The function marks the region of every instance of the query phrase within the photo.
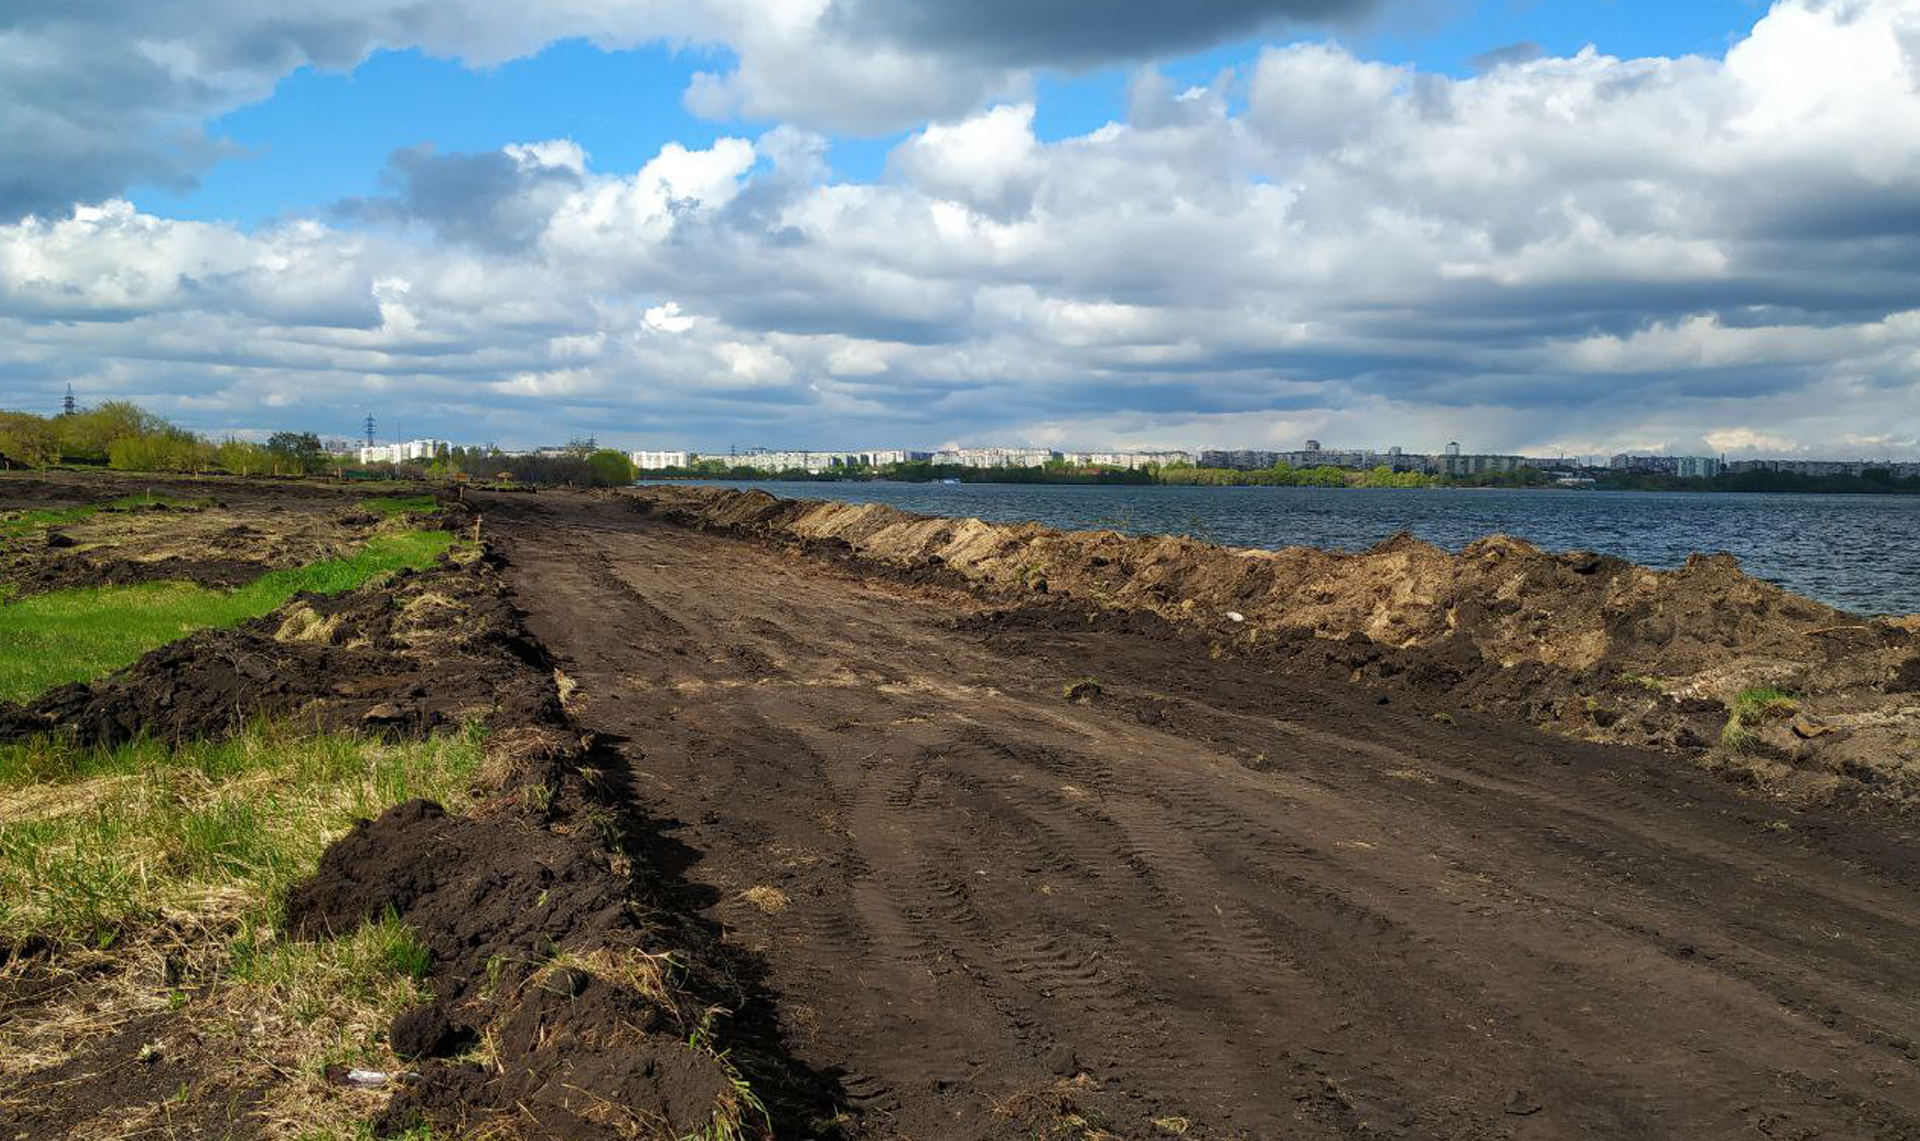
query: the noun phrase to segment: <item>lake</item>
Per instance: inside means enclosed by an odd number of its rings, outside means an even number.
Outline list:
[[[784,497],[882,503],[920,514],[970,516],[998,522],[1032,521],[1063,529],[1107,528],[1136,533],[1184,533],[1231,546],[1271,548],[1300,545],[1347,551],[1363,550],[1403,529],[1454,552],[1481,536],[1504,531],[1552,551],[1595,550],[1661,569],[1677,566],[1692,552],[1731,552],[1749,573],[1836,606],[1866,614],[1920,614],[1920,497],[1904,496],[1425,489],[1387,490],[1306,488],[867,483],[736,481],[717,486],[760,488]]]

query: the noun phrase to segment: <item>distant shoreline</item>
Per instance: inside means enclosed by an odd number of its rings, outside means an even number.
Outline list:
[[[1579,486],[1531,482],[1463,482],[1432,478],[1424,483],[1391,488],[1361,483],[1271,483],[1254,478],[1204,483],[1160,480],[1146,473],[1086,473],[1031,475],[1023,473],[1016,478],[993,478],[992,469],[976,469],[973,474],[923,478],[785,473],[715,473],[681,474],[641,473],[635,483],[770,482],[782,483],[928,485],[956,478],[962,485],[1020,485],[1134,487],[1322,487],[1338,490],[1410,490],[1465,491],[1515,490],[1566,493],[1599,491],[1758,494],[1820,494],[1920,496],[1920,480],[1875,481],[1859,477],[1813,477],[1785,476],[1774,473],[1744,473],[1772,477],[1761,481],[1725,476],[1712,479],[1683,479],[1664,477],[1613,480],[1599,479],[1593,485]],[[1244,475],[1257,478],[1265,473],[1249,472]]]

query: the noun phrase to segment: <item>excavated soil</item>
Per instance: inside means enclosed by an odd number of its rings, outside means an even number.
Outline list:
[[[153,497],[154,502],[94,514],[85,519],[0,537],[0,583],[16,597],[78,587],[135,584],[156,581],[185,581],[212,587],[231,587],[249,582],[266,572],[342,556],[384,528],[400,525],[362,507],[364,496],[416,493],[418,487],[386,485],[365,489],[289,480],[197,479],[87,473],[52,473],[43,475],[0,475],[0,511],[58,509]]]
[[[1658,750],[1568,738],[1467,707],[1438,657],[1423,680],[1374,688],[1349,676],[1407,648],[1300,633],[1266,656],[1240,649],[1228,628],[1151,612],[978,587],[962,559],[906,565],[861,555],[862,539],[801,545],[782,534],[633,508],[625,497],[545,494],[483,502],[528,627],[572,682],[569,711],[623,757],[631,797],[702,858],[685,870],[693,905],[764,962],[770,1006],[800,1062],[840,1076],[856,1137],[1579,1138],[1920,1137],[1919,837],[1906,817],[1758,795]]]
[[[791,1063],[755,989],[763,968],[686,909],[678,872],[691,858],[628,801],[623,762],[573,725],[562,708],[559,678],[505,594],[497,558],[472,556],[340,597],[298,597],[273,615],[235,630],[203,633],[154,651],[130,668],[90,686],[64,686],[24,708],[0,709],[0,738],[52,731],[107,745],[136,733],[173,738],[221,736],[262,712],[414,736],[478,718],[488,726],[489,783],[480,809],[458,817],[425,800],[398,805],[329,846],[313,876],[289,893],[285,927],[296,938],[327,938],[390,912],[415,929],[430,952],[433,1005],[402,1013],[388,1035],[396,1052],[415,1061],[374,1126],[382,1137],[428,1124],[439,1134],[599,1139],[690,1136],[737,1119],[741,1136],[759,1135],[772,1121],[791,1134],[830,1132],[839,1098],[831,1079]],[[228,1061],[196,1045],[192,1006],[126,1020],[56,1065],[0,1086],[9,1138],[270,1135],[259,1113],[266,1091],[231,1085]],[[56,976],[34,966],[53,946],[15,946],[0,1018],[28,1022],[86,979]],[[751,1081],[766,1110],[741,1102],[734,1076]],[[671,973],[636,973],[628,967],[669,962]],[[710,1011],[743,1013],[718,1023]]]
[[[1742,573],[1731,556],[1696,555],[1677,571],[1656,571],[1587,551],[1553,555],[1505,535],[1483,539],[1455,555],[1402,534],[1358,555],[1312,549],[1232,550],[1180,536],[1132,536],[910,515],[885,506],[779,499],[765,493],[682,486],[627,492],[633,510],[682,525],[789,542],[929,582],[944,574],[1017,608],[1040,602],[1075,613],[1147,613],[1217,642],[1224,651],[1338,661],[1354,681],[1440,696],[1589,740],[1629,743],[1692,755],[1737,779],[1811,798],[1920,799],[1920,707],[1910,680],[1920,669],[1920,636],[1913,619],[1869,620],[1824,606]],[[1738,693],[1760,685],[1792,692],[1798,708],[1754,726],[1738,753],[1715,751]]]
[[[301,599],[267,620],[158,651],[119,677],[6,716],[1,731],[217,733],[255,707],[412,734],[477,715],[491,726],[488,796],[462,817],[413,801],[356,828],[288,898],[289,929],[316,937],[392,909],[428,943],[435,1003],[397,1018],[388,1037],[412,1067],[376,1124],[383,1135],[426,1121],[438,1136],[680,1137],[741,1111],[734,1071],[767,1103],[743,1135],[921,1138],[1285,1137],[1291,1139],[1920,1138],[1920,836],[1885,796],[1782,798],[1677,760],[1682,731],[1717,735],[1728,694],[1687,687],[1768,662],[1810,678],[1806,646],[1858,636],[1857,684],[1808,701],[1801,715],[1839,721],[1820,701],[1852,699],[1892,720],[1909,683],[1913,624],[1829,621],[1708,561],[1668,576],[1497,545],[1456,557],[1396,544],[1367,556],[1272,555],[904,517],[828,527],[845,510],[681,489],[656,495],[478,495],[488,554],[336,600]],[[7,1137],[259,1135],[246,1090],[194,1098],[132,1130],[128,1113],[208,1085],[220,1059],[143,1053],[178,1014],[104,1034],[57,1073],[39,1074]],[[1546,604],[1500,582],[1511,571],[1567,603],[1530,655],[1519,629]],[[32,983],[5,998],[0,1017],[33,1017]],[[1623,675],[1627,661],[1660,673],[1661,693]],[[1434,559],[1475,582],[1474,592],[1448,589]]]

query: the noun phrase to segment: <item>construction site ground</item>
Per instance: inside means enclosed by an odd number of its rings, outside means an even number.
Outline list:
[[[1042,600],[1014,607],[936,574],[910,574],[661,520],[617,495],[474,496],[528,630],[558,665],[569,714],[619,751],[637,810],[665,823],[652,858],[671,867],[683,900],[760,967],[762,995],[796,1059],[837,1083],[851,1132],[867,1137],[1148,1136],[1331,1138],[1920,1138],[1920,850],[1910,818],[1765,797],[1663,751],[1571,739],[1416,693],[1364,688],[1318,670],[1240,655],[1166,625]]]

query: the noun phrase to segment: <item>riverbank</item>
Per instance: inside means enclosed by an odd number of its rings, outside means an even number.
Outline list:
[[[1731,558],[1696,555],[1675,571],[1657,571],[1591,552],[1550,553],[1498,534],[1470,544],[1457,555],[1404,536],[1351,555],[1301,547],[1276,550],[1228,549],[1187,536],[1142,536],[914,515],[879,505],[779,499],[761,492],[689,487],[625,491],[639,509],[686,523],[844,548],[849,555],[915,573],[953,574],[971,585],[1004,593],[1010,605],[1069,605],[1093,614],[1146,613],[1239,653],[1320,662],[1353,680],[1502,713],[1569,736],[1662,748],[1737,779],[1796,796],[1908,802],[1920,790],[1920,619],[1865,620],[1745,575]],[[1758,693],[1789,698],[1755,706]]]
[[[690,473],[674,469],[642,471],[639,482],[763,481],[837,483],[926,483],[952,481],[963,483],[1113,486],[1200,486],[1267,487],[1517,489],[1563,492],[1593,491],[1691,492],[1698,493],[1899,495],[1920,496],[1920,477],[1896,478],[1882,471],[1856,476],[1809,476],[1768,471],[1729,473],[1702,479],[1593,470],[1579,474],[1584,482],[1565,482],[1535,469],[1470,476],[1444,476],[1385,469],[1358,470],[1330,467],[1246,471],[1208,468],[1121,469],[931,467],[927,465],[902,465],[882,471],[769,472],[745,468]]]

